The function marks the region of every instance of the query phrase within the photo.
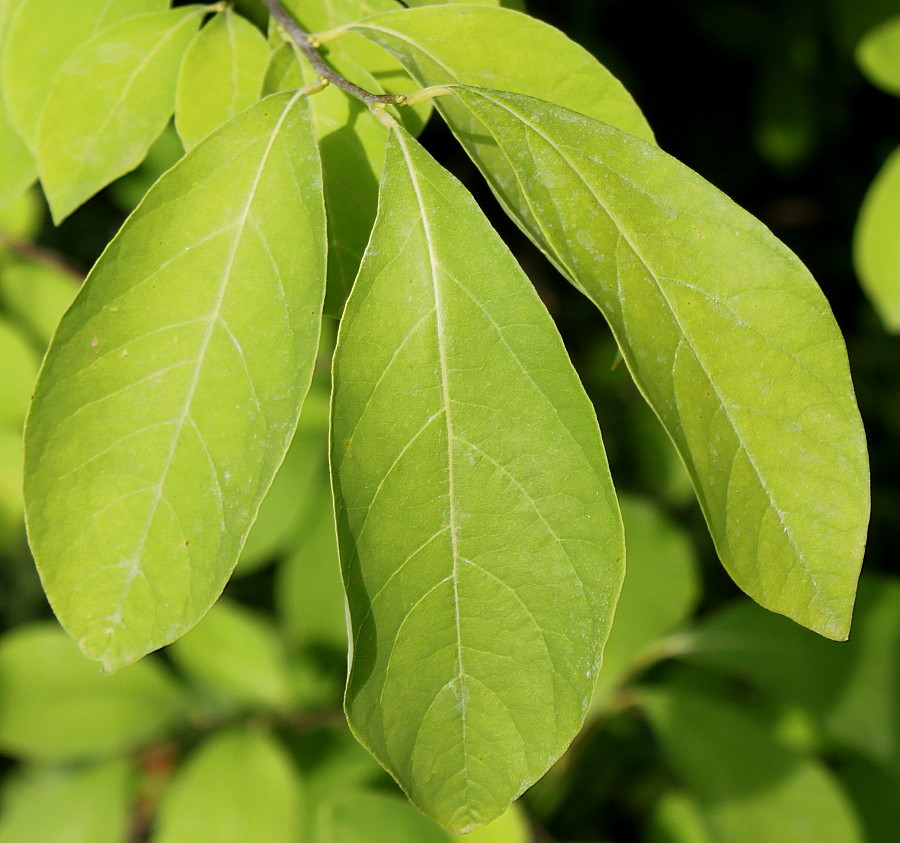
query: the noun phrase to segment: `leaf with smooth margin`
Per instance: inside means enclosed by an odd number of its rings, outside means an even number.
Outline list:
[[[229,7],[219,13],[196,34],[185,52],[178,75],[175,105],[175,122],[181,140],[188,151],[206,136],[259,99],[263,81],[270,55],[270,48],[265,38],[257,28]]]
[[[303,811],[302,783],[292,762],[280,744],[264,732],[250,729],[219,730],[187,759],[163,793],[152,843],[197,843],[203,841],[222,843],[303,843],[307,839],[300,836]]]
[[[784,843],[863,843],[857,818],[837,781],[821,762],[780,742],[763,722],[732,701],[693,687],[680,677],[655,688],[642,691],[639,699],[671,765],[697,801],[716,843],[756,843],[765,839]]]
[[[486,826],[479,827],[464,835],[450,834],[451,840],[459,842],[466,841],[470,843],[531,843],[532,839],[524,812],[520,807],[519,803],[513,803],[501,816]]]
[[[420,83],[427,86],[457,83],[516,92],[548,100],[610,124],[652,142],[654,136],[640,110],[623,86],[597,59],[554,27],[534,18],[509,9],[484,6],[451,4],[416,8],[374,16],[354,25],[352,29],[390,51]],[[439,98],[436,106],[448,117],[454,131],[469,138],[485,156],[498,153],[485,132],[455,98]]]
[[[383,167],[387,131],[370,113],[364,104],[332,85],[310,98],[310,107],[322,157],[326,208],[328,212],[329,247],[327,313],[339,316],[356,276],[374,221],[377,208],[378,183]],[[316,76],[305,59],[299,64],[291,45],[284,43],[273,55],[266,81],[267,91],[293,89],[314,83]],[[368,90],[379,92],[382,88],[366,69],[339,55],[328,57],[331,66],[346,78]]]
[[[690,617],[698,601],[700,589],[699,573],[694,550],[685,531],[649,500],[630,495],[620,495],[619,499],[625,531],[627,567],[626,573],[613,624],[604,652],[603,666],[598,678],[592,709],[601,710],[611,692],[628,674],[654,653],[654,648],[664,636]]]
[[[769,230],[696,174],[654,146],[617,129],[549,103],[514,94],[459,87],[454,91],[489,131],[496,153],[484,162],[470,143],[467,147],[509,214],[578,288],[599,307],[610,324],[635,381],[662,422],[687,465],[719,555],[735,582],[756,601],[832,639],[847,638],[869,515],[869,478],[864,434],[852,387],[844,342],[827,302],[806,268]]]
[[[0,824],[0,843],[120,843],[128,838],[131,818],[131,804],[137,784],[137,773],[131,761],[122,759],[81,768],[27,768],[17,771],[4,783]]]
[[[70,639],[53,623],[41,623],[18,628],[0,639],[0,686],[4,690],[0,702],[0,749],[6,754],[44,761],[57,761],[106,756],[130,750],[156,738],[177,723],[184,714],[184,696],[170,676],[155,660],[147,660],[114,676],[106,677],[93,665],[82,657]]]
[[[621,523],[595,416],[550,319],[525,276],[466,190],[400,128],[391,136],[375,228],[341,325],[333,369],[332,470],[343,573],[354,641],[345,704],[352,730],[406,790],[413,803],[450,830],[461,831],[493,820],[560,755],[582,725],[623,575]]]
[[[290,695],[286,651],[268,619],[222,597],[195,627],[171,645],[168,652],[183,674],[222,697],[240,704],[283,708],[288,705]]]
[[[447,833],[404,801],[391,795],[374,792],[361,792],[337,796],[326,802],[319,809],[316,839],[319,843],[450,843]]]
[[[160,179],[104,252],[59,328],[44,364],[26,428],[26,499],[30,541],[47,595],[57,615],[88,656],[114,670],[173,640],[196,623],[217,598],[233,568],[254,516],[292,437],[317,355],[324,284],[325,226],[318,155],[305,102],[299,95],[277,94],[262,101],[207,139]]]
[[[9,7],[8,40],[3,51],[0,77],[3,87],[3,96],[13,125],[29,148],[34,149],[39,118],[47,98],[52,80],[71,54],[100,31],[132,16],[165,10],[169,4],[168,0],[42,0],[19,0],[14,13],[11,8],[13,0],[7,0]]]
[[[887,160],[867,192],[857,224],[854,240],[854,256],[856,268],[864,290],[888,330],[894,333],[900,332],[900,147]]]
[[[12,122],[6,104],[2,84],[0,84],[0,210],[3,210],[23,194],[29,185],[35,180],[37,175],[36,162]],[[0,71],[3,66],[2,57],[5,39],[12,13],[12,0],[0,0]]]
[[[167,124],[174,110],[177,75],[182,56],[205,14],[204,7],[191,6],[129,18],[102,31],[72,53],[53,79],[37,128],[36,146],[39,174],[54,220],[57,224],[100,189],[138,165]]]
[[[856,51],[856,61],[862,71],[873,84],[894,95],[900,96],[900,17],[896,17],[871,30],[860,42]]]

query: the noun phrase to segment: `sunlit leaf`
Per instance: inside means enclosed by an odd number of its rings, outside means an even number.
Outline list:
[[[857,62],[862,70],[872,83],[895,95],[900,96],[900,17],[896,17],[882,24],[867,34],[858,45],[856,55]]]
[[[225,599],[220,599],[194,628],[172,645],[169,651],[173,659],[186,676],[215,693],[240,704],[286,707],[290,696],[286,654],[275,630],[265,618]]]
[[[887,160],[868,191],[861,210],[855,235],[854,254],[857,271],[865,291],[884,322],[886,328],[893,332],[900,332],[900,149],[896,149]]]
[[[177,129],[187,151],[211,132],[259,99],[270,52],[266,39],[258,29],[228,7],[224,12],[217,15],[195,36],[185,52],[178,76],[175,111]]]
[[[853,392],[843,339],[824,296],[800,261],[761,224],[694,173],[651,144],[615,128],[534,98],[471,88],[455,88],[457,95],[488,129],[493,151],[488,161],[478,157],[488,141],[471,142],[458,126],[458,136],[482,169],[507,211],[571,281],[603,311],[613,330],[633,377],[677,446],[689,470],[721,560],[738,585],[760,603],[836,640],[847,636],[869,515],[868,468],[864,435]]]
[[[674,681],[642,694],[642,703],[660,740],[667,759],[696,800],[716,843],[757,843],[762,840],[777,840],[781,843],[863,843],[856,816],[836,781],[821,763],[778,742],[766,725],[733,702],[693,688],[686,682]]]
[[[201,841],[220,843],[304,843],[308,838],[300,836],[303,809],[302,784],[293,765],[281,746],[265,733],[252,730],[219,730],[189,757],[163,795],[152,843],[197,843]]]
[[[136,773],[130,761],[116,760],[108,763],[73,769],[27,768],[16,773],[5,783],[0,808],[0,843],[120,843],[127,838],[131,819],[130,810],[136,782]]]
[[[334,364],[332,463],[342,564],[353,628],[352,663],[345,703],[351,726],[422,810],[456,832],[491,821],[561,753],[580,727],[587,707],[622,576],[621,524],[594,414],[568,360],[555,328],[523,273],[463,187],[399,128],[390,142],[376,226],[342,323]]]
[[[2,255],[5,244],[4,239],[13,238],[20,241],[32,241],[39,232],[45,216],[43,199],[39,191],[36,187],[20,193],[17,198],[4,207],[0,206],[0,255]]]
[[[518,803],[513,803],[505,813],[488,825],[477,828],[465,835],[450,834],[450,839],[459,843],[466,841],[470,843],[531,843],[532,839],[525,816]]]
[[[131,16],[162,11],[169,5],[167,0],[32,0],[6,0],[8,7],[7,39],[2,58],[2,74],[3,95],[13,124],[28,145],[34,147],[39,117],[46,101],[51,81],[70,55],[97,33]]]
[[[36,151],[40,176],[54,219],[58,223],[106,184],[137,166],[168,122],[174,109],[177,74],[182,55],[204,16],[202,7],[190,6],[154,14],[132,17],[104,30],[73,52],[55,75],[36,130]]]
[[[587,51],[553,27],[534,18],[506,9],[484,6],[444,4],[374,16],[352,27],[356,31],[391,51],[423,86],[458,83],[520,93],[551,101],[652,141],[653,135],[639,108],[617,79]],[[483,134],[470,114],[451,98],[438,101],[438,108],[451,114],[456,132]],[[483,155],[491,145],[486,137],[471,137],[470,143],[483,145]]]
[[[103,676],[98,667],[85,660],[71,641],[54,623],[20,627],[0,639],[0,749],[7,754],[48,761],[109,755],[133,748],[157,736],[181,717],[184,703],[181,693],[167,674],[154,662],[146,661],[111,677]]]
[[[44,346],[48,344],[62,316],[71,304],[79,289],[80,279],[62,268],[43,263],[27,261],[18,261],[0,267],[0,299],[4,308]],[[33,381],[33,376],[28,392],[30,398]]]
[[[160,180],[106,250],[62,322],[44,364],[27,426],[26,453],[29,536],[47,594],[58,616],[86,654],[114,670],[173,640],[196,623],[218,596],[235,563],[256,511],[291,440],[317,353],[324,282],[325,227],[318,156],[303,98],[281,93],[263,101],[203,142]]]

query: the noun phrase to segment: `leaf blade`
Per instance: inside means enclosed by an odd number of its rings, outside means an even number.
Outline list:
[[[458,87],[459,96],[486,127],[502,153],[487,164],[461,132],[457,135],[484,173],[505,209],[571,281],[601,309],[611,326],[634,379],[673,440],[689,470],[720,558],[736,583],[760,604],[836,640],[847,637],[869,515],[868,468],[864,435],[851,384],[844,343],[825,298],[801,262],[762,225],[695,174],[650,144],[586,117],[526,96]]]
[[[281,94],[266,99],[206,140],[157,183],[102,256],[59,328],[44,365],[27,425],[26,450],[29,537],[47,594],[59,618],[88,655],[115,669],[170,641],[197,622],[222,590],[257,510],[290,441],[311,377],[317,351],[324,281],[324,213],[318,156],[305,103],[299,95]]]
[[[399,129],[391,138],[375,230],[342,323],[333,372],[332,468],[342,565],[354,638],[345,705],[351,727],[424,812],[457,832],[493,819],[562,752],[582,723],[623,573],[621,524],[595,419],[552,324],[524,276],[465,190]],[[500,421],[514,412],[516,426]]]

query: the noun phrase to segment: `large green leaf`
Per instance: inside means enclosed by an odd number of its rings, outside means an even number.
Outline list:
[[[297,95],[281,94],[265,99],[199,145],[157,183],[106,250],[59,327],[39,379],[26,434],[26,494],[30,540],[47,593],[56,613],[86,654],[114,670],[175,639],[199,620],[223,589],[261,501],[291,440],[317,353],[324,280],[325,225],[318,157],[305,101]]]
[[[766,725],[732,701],[702,691],[682,680],[642,693],[642,702],[669,762],[696,799],[715,843],[757,843],[766,839],[783,843],[860,843],[863,839],[852,809],[836,781],[821,763],[779,742]]]
[[[633,377],[671,436],[690,472],[721,560],[738,585],[757,601],[835,640],[847,637],[869,514],[868,467],[863,429],[854,397],[843,339],[825,299],[804,265],[762,225],[689,169],[647,142],[584,116],[526,96],[459,87],[455,92],[483,125],[481,141],[470,143],[466,126],[453,126],[509,213],[578,288],[600,308],[611,325]],[[493,144],[491,156],[483,161],[479,151]]]
[[[867,193],[856,228],[854,247],[855,264],[863,286],[869,298],[881,317],[887,329],[893,332],[900,332],[900,147],[887,160]]]
[[[2,819],[0,823],[0,843],[121,843],[128,838],[131,817],[130,810],[137,777],[130,761],[116,760],[104,764],[72,769],[35,768],[18,771],[5,784],[2,796]]]
[[[32,0],[7,0],[10,16],[7,41],[2,58],[2,73],[3,95],[13,124],[28,145],[34,147],[39,117],[47,98],[51,81],[70,55],[98,32],[131,16],[164,10],[169,4],[167,0]]]
[[[205,10],[201,7],[193,6],[129,18],[104,30],[73,52],[55,75],[37,126],[36,147],[39,173],[54,219],[58,223],[106,184],[137,166],[168,123],[174,108],[177,74],[183,53],[199,25]]]
[[[561,753],[579,728],[588,705],[622,577],[621,523],[595,418],[552,323],[528,281],[465,189],[399,128],[391,137],[375,229],[341,326],[333,371],[332,466],[342,563],[353,631],[352,663],[345,703],[352,728],[424,812],[456,832],[492,820]]]
[[[856,56],[860,68],[873,83],[890,93],[900,96],[900,16],[882,24],[867,34],[858,45]]]
[[[0,83],[0,210],[2,210],[23,193],[36,177],[36,162],[13,124],[5,101],[4,86]],[[12,0],[0,0],[0,78],[2,78],[4,42],[13,11]]]
[[[650,140],[654,137],[640,110],[618,80],[589,53],[558,30],[532,17],[507,9],[486,6],[445,4],[405,10],[374,16],[355,25],[352,29],[393,52],[415,78],[425,86],[455,83],[512,91],[552,101]],[[438,107],[452,115],[455,131],[478,134],[478,126],[469,113],[454,100],[443,100]],[[490,142],[476,136],[470,142],[490,147]]]
[[[116,676],[104,677],[97,668],[81,656],[69,638],[53,623],[20,628],[4,637],[0,643],[0,747],[4,753],[47,761],[110,755],[139,746],[172,726],[183,715],[184,699],[171,677],[151,660],[131,667]]]
[[[270,52],[267,42],[258,29],[228,7],[224,12],[217,15],[195,36],[184,55],[179,72],[176,95],[176,127],[187,151],[211,132],[259,99]]]
[[[224,730],[216,733],[189,758],[163,794],[153,843],[197,843],[201,841],[220,843],[304,843],[308,838],[300,835],[303,805],[301,783],[289,758],[280,745],[265,733],[252,730]]]
[[[275,630],[266,618],[223,598],[218,601],[195,627],[172,645],[169,651],[174,661],[187,676],[218,695],[236,703],[257,707],[287,708],[290,696],[286,651]]]

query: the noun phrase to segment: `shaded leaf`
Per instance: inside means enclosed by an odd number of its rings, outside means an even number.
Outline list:
[[[112,843],[120,843],[127,839],[131,820],[130,811],[137,775],[129,760],[116,760],[103,764],[73,769],[33,768],[20,771],[7,781],[3,789],[0,828],[0,843]]]
[[[171,121],[150,147],[144,159],[138,167],[112,183],[108,189],[110,198],[124,211],[131,212],[161,175],[173,166],[184,154],[185,150],[172,121]]]
[[[110,755],[139,746],[171,727],[182,715],[184,701],[181,693],[169,676],[153,661],[146,661],[115,676],[103,676],[97,666],[85,660],[71,641],[56,625],[50,623],[21,627],[3,637],[0,646],[0,747],[7,754],[47,761]]]
[[[267,41],[257,28],[230,8],[218,14],[194,36],[184,55],[179,71],[175,101],[176,125],[185,149],[189,150],[210,133],[259,99],[270,53]]]
[[[821,763],[778,742],[765,725],[735,703],[691,687],[687,682],[674,682],[642,693],[642,704],[660,740],[667,759],[696,800],[711,831],[710,837],[718,843],[757,843],[762,840],[777,840],[781,843],[852,843],[863,840],[856,818],[837,782]]]
[[[161,801],[153,843],[197,843],[202,840],[220,843],[304,843],[299,834],[302,820],[303,804],[301,782],[290,760],[280,745],[265,733],[249,730],[220,730],[190,756],[168,786]]]
[[[16,530],[20,530],[24,509],[24,502],[22,494],[23,473],[22,462],[23,450],[21,433],[13,430],[0,429],[0,546],[5,546]]]
[[[442,4],[374,16],[352,27],[356,31],[391,51],[417,80],[426,86],[456,83],[505,90],[549,100],[652,141],[653,135],[637,105],[616,78],[586,50],[566,37],[562,32],[539,20],[508,9],[471,5]],[[438,107],[449,116],[455,131],[481,147],[482,154],[489,155],[491,143],[469,113],[450,97],[437,100]]]
[[[106,184],[136,167],[168,123],[174,108],[177,73],[181,58],[204,14],[203,7],[192,6],[130,18],[104,30],[73,52],[53,79],[37,128],[36,147],[40,177],[54,220],[58,223]]]
[[[390,141],[376,225],[341,326],[333,369],[332,466],[343,572],[353,629],[352,662],[344,706],[353,729],[423,811],[456,832],[493,819],[558,756],[582,725],[622,577],[621,525],[595,417],[552,323],[528,281],[467,192],[399,128]]]
[[[496,149],[487,162],[457,127],[457,132],[509,213],[570,280],[602,310],[612,328],[632,375],[678,448],[688,468],[720,558],[736,583],[758,602],[836,640],[847,636],[869,515],[868,467],[864,435],[852,388],[844,343],[827,301],[804,266],[764,226],[683,165],[654,146],[612,127],[531,97],[459,87],[455,93],[487,128]]]
[[[222,597],[192,630],[171,645],[169,652],[174,661],[189,678],[217,694],[237,703],[278,708],[287,707],[290,694],[286,653],[276,631],[266,618]]]
[[[159,180],[104,253],[57,332],[39,379],[25,438],[29,537],[50,603],[85,653],[114,670],[175,639],[198,621],[222,591],[264,495],[292,437],[317,353],[324,282],[324,219],[318,158],[304,100],[282,93],[262,101],[201,144]]]
[[[12,323],[0,316],[0,396],[0,426],[17,432],[21,430],[28,407],[38,368],[38,360],[34,351],[23,335]]]
[[[713,843],[701,811],[694,798],[686,792],[672,790],[663,795],[654,808],[646,838],[646,843]]]
[[[404,801],[395,797],[374,793],[360,793],[339,796],[323,804],[319,811],[317,830],[317,843],[448,843],[448,834]]]
[[[7,311],[44,347],[48,344],[62,316],[71,304],[79,289],[80,279],[73,275],[51,265],[26,261],[17,261],[0,268],[0,300]],[[33,375],[28,389],[29,401],[34,380]]]
[[[4,207],[0,207],[0,257],[4,247],[9,244],[3,241],[12,238],[17,240],[32,241],[37,236],[44,221],[44,204],[43,199],[38,188],[34,187],[21,193],[16,198]]]
[[[52,80],[68,58],[93,36],[105,29],[131,16],[162,11],[169,5],[168,0],[23,0],[6,0],[9,7],[7,38],[2,57],[2,73],[3,95],[13,125],[29,147],[34,148],[39,118],[44,106]]]
[[[610,635],[604,650],[603,662],[594,696],[594,707],[601,706],[612,689],[651,652],[651,648],[667,633],[691,616],[699,596],[700,584],[693,547],[682,529],[649,501],[624,494],[619,498],[625,531],[627,565],[625,578]]]
[[[871,82],[889,93],[900,96],[900,17],[895,17],[872,30],[862,39],[857,48],[856,57],[858,65]]]
[[[887,160],[869,189],[863,204],[855,233],[854,252],[855,264],[864,290],[880,316],[887,330],[895,333],[900,332],[900,149],[896,149]]]

